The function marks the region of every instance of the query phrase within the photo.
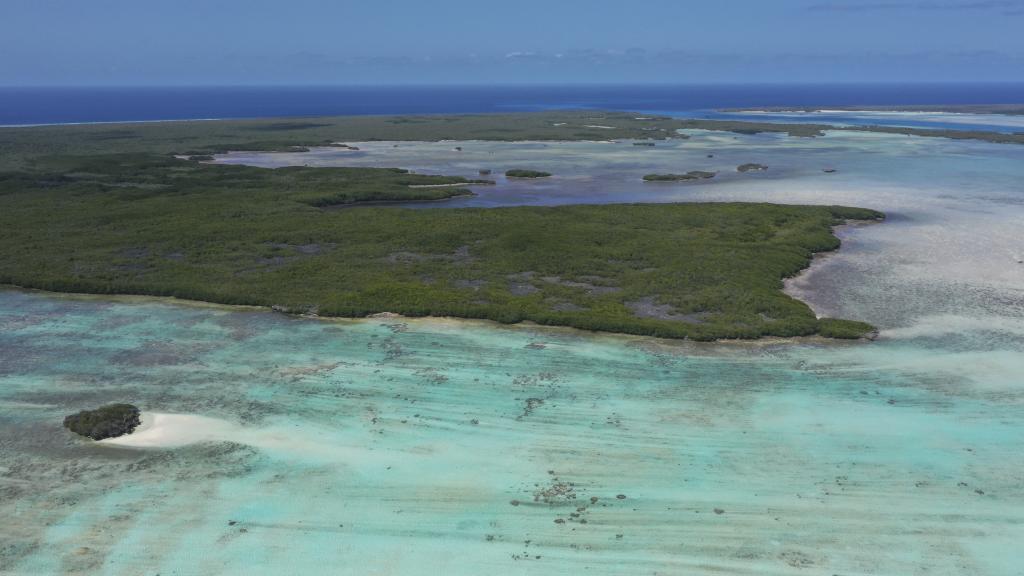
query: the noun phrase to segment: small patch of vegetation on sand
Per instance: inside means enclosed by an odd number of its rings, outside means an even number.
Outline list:
[[[679,174],[669,173],[671,174],[648,174],[642,177],[644,181],[653,182],[664,182],[689,181],[715,178],[716,172],[700,171],[690,171],[685,173]]]
[[[505,172],[506,177],[513,178],[533,179],[550,177],[552,174],[548,172],[524,169],[513,169]]]
[[[96,409],[83,411],[65,417],[62,425],[75,433],[96,440],[116,437],[131,433],[141,422],[139,409],[133,405],[120,403],[106,405]]]

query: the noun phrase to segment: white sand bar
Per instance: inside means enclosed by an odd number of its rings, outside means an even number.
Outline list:
[[[193,415],[144,412],[141,415],[142,424],[131,433],[119,437],[100,440],[100,443],[120,446],[144,448],[166,448],[182,446],[200,442],[221,440],[234,436],[238,426],[229,422],[207,417]]]

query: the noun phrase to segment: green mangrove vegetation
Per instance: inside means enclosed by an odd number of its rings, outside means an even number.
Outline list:
[[[252,194],[283,195],[294,201],[321,207],[345,205],[361,202],[425,201],[442,199],[473,193],[464,186],[493,184],[493,181],[444,176],[414,174],[398,168],[326,168],[288,167],[273,169],[248,166],[207,164],[163,155],[141,154],[105,154],[93,156],[51,156],[34,160],[36,171],[0,174],[0,185],[5,190],[43,186],[59,186],[77,190],[102,190],[110,193],[113,200],[129,201],[154,195],[182,198],[208,190],[245,190]]]
[[[806,267],[814,253],[839,247],[830,227],[845,219],[880,219],[877,212],[852,208],[750,204],[617,205],[414,210],[365,204],[447,199],[492,181],[416,174],[395,168],[264,168],[206,163],[214,154],[228,150],[301,150],[304,146],[325,145],[356,149],[346,142],[373,140],[686,138],[674,130],[690,122],[620,113],[559,111],[535,114],[216,121],[0,129],[0,283],[56,291],[167,296],[229,304],[253,304],[292,312],[356,318],[382,312],[488,319],[508,323],[526,321],[586,329],[701,340],[821,334],[833,337],[861,337],[872,330],[864,323],[816,318],[808,307],[781,292],[782,280]],[[696,171],[677,175],[651,175],[647,179],[687,180],[713,177],[715,173]],[[549,173],[509,170],[508,177],[541,177]],[[600,119],[600,135],[587,132]]]
[[[106,405],[93,410],[87,410],[65,417],[63,423],[64,427],[79,435],[98,440],[115,437],[131,433],[135,428],[141,424],[141,414],[138,408],[130,404],[119,403]]]
[[[10,173],[0,178],[0,283],[58,291],[159,295],[231,304],[251,304],[330,316],[359,317],[381,312],[488,319],[508,323],[527,321],[588,329],[704,340],[816,334],[827,326],[845,326],[852,335],[868,333],[870,326],[839,321],[822,324],[807,306],[781,292],[782,280],[807,266],[813,253],[839,247],[829,228],[842,219],[880,218],[876,212],[851,208],[746,204],[619,205],[416,210],[378,207],[330,210],[319,206],[452,193],[451,187],[411,188],[410,183],[462,183],[462,179],[411,175],[399,170],[294,168],[278,169],[213,165],[165,156],[120,154],[85,157],[58,156],[36,159],[33,171]]]
[[[688,181],[715,178],[716,172],[702,171],[697,170],[679,174],[674,173],[666,174],[648,174],[642,177],[644,181],[653,182],[665,182]]]
[[[544,178],[552,176],[552,174],[548,172],[524,169],[513,169],[505,172],[506,177],[513,178],[522,178],[529,179]]]

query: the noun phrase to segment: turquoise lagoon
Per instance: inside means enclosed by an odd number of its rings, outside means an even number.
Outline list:
[[[837,203],[884,209],[891,217],[885,224],[842,228],[844,246],[788,285],[819,312],[869,320],[883,328],[878,342],[839,343],[813,339],[696,344],[545,328],[435,319],[320,320],[291,318],[260,310],[148,299],[79,297],[7,290],[0,297],[0,574],[653,574],[1024,575],[1024,263],[1024,147],[871,134],[832,134],[819,140],[698,132],[688,141],[643,148],[624,143],[359,143],[359,154],[317,149],[305,155],[230,155],[227,161],[395,166],[447,173],[516,167],[551,169],[557,177],[545,182],[500,182],[452,204],[479,205],[597,201],[755,201]],[[138,448],[82,441],[61,430],[61,417],[80,408],[114,400],[134,402],[150,412],[201,417],[156,447]],[[640,175],[665,169],[720,169],[723,175],[705,184],[643,184]],[[768,163],[765,174],[736,174],[737,163]]]

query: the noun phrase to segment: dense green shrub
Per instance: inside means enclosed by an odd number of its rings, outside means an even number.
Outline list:
[[[513,169],[505,172],[506,177],[515,178],[542,178],[549,177],[553,174],[547,172],[523,169]]]
[[[881,214],[859,208],[732,204],[624,205],[419,210],[360,206],[372,202],[439,200],[466,193],[488,181],[414,174],[398,169],[292,167],[275,169],[202,163],[212,154],[228,150],[288,150],[370,140],[568,140],[594,137],[584,128],[600,115],[605,139],[685,138],[676,128],[744,129],[738,125],[639,117],[626,113],[556,111],[533,114],[408,117],[343,117],[297,121],[253,120],[2,129],[0,144],[0,192],[0,282],[57,291],[142,294],[265,306],[296,312],[355,317],[388,311],[414,316],[435,315],[571,326],[578,328],[700,340],[854,332],[851,327],[818,322],[808,307],[781,292],[782,280],[807,267],[813,254],[840,246],[830,227],[844,220],[880,218]],[[818,131],[818,127],[755,126],[759,130]],[[712,175],[696,171],[683,176],[697,178]]]
[[[823,318],[818,320],[818,333],[824,337],[842,339],[855,339],[873,337],[877,330],[872,325],[862,322],[848,320],[827,318]]]
[[[709,179],[716,176],[716,172],[700,171],[688,171],[690,172],[679,174],[648,174],[643,176],[643,180],[651,182],[670,181],[687,181],[705,179]]]
[[[63,425],[74,433],[97,440],[115,437],[131,433],[141,422],[139,409],[132,404],[108,404],[97,409],[82,411],[64,418]]]
[[[285,310],[354,317],[387,311],[415,316],[434,315],[570,326],[587,329],[702,340],[814,334],[820,330],[809,307],[781,293],[782,281],[807,266],[813,253],[839,247],[830,227],[844,219],[881,217],[874,211],[850,208],[727,203],[703,204],[614,205],[415,210],[357,206],[363,201],[436,199],[467,191],[457,188],[409,188],[418,184],[465,182],[461,178],[415,175],[398,169],[286,168],[273,170],[241,166],[212,165],[146,154],[38,158],[37,170],[0,180],[0,282],[57,291],[161,295],[231,304],[275,305]],[[647,298],[664,316],[636,314],[635,307]],[[338,204],[356,205],[342,210],[316,208]]]

